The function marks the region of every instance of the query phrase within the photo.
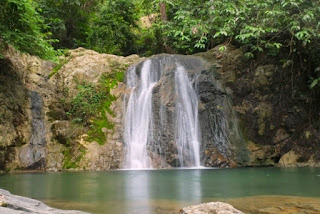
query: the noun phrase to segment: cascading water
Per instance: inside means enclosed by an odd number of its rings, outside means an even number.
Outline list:
[[[19,152],[19,158],[21,163],[23,167],[30,169],[40,169],[44,168],[45,164],[46,150],[46,138],[45,123],[43,119],[43,113],[42,109],[43,107],[43,103],[40,93],[32,91],[30,92],[32,123],[32,133],[29,144],[23,146]]]
[[[191,165],[196,167],[200,167],[200,150],[199,141],[198,118],[198,98],[196,93],[190,81],[184,68],[177,63],[177,68],[175,72],[175,89],[178,100],[176,104],[176,129],[175,133],[177,146],[178,148],[180,165],[183,166],[184,160],[184,152],[187,151],[189,152],[188,156],[190,159]],[[188,150],[184,149],[190,147]]]
[[[177,156],[174,166],[189,167],[200,167],[200,142],[198,120],[198,97],[196,91],[196,78],[190,79],[186,70],[176,57],[172,56],[167,56],[157,60],[149,59],[129,70],[127,74],[127,85],[131,92],[127,100],[127,105],[125,109],[125,123],[124,138],[126,145],[126,155],[125,168],[136,169],[153,168],[153,158],[157,157],[166,163],[166,152],[167,148],[162,147],[164,143],[174,148],[177,152]],[[164,78],[169,81],[173,82],[174,88],[161,88],[166,91],[169,95],[171,92],[174,105],[168,107],[163,104],[156,105],[158,97],[153,97],[155,88],[160,85]],[[170,115],[166,112],[170,110]],[[157,111],[157,116],[154,115]],[[155,118],[158,118],[157,122]]]
[[[150,138],[149,130],[151,125],[152,115],[152,90],[154,86],[158,80],[156,73],[151,70],[151,60],[146,60],[143,65],[140,75],[139,82],[137,77],[135,68],[129,71],[127,76],[128,80],[128,87],[132,88],[132,92],[129,99],[127,109],[126,116],[125,129],[125,141],[127,145],[127,154],[126,159],[127,163],[127,168],[151,168],[151,165],[147,151],[148,138]]]

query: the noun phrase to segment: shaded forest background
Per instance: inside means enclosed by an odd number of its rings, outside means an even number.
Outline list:
[[[318,88],[320,84],[320,1],[288,0],[199,0],[192,1],[172,0],[0,0],[0,58],[7,45],[11,45],[20,51],[25,52],[53,61],[57,61],[57,56],[62,55],[69,49],[83,47],[103,53],[122,55],[138,54],[142,57],[165,52],[170,53],[191,54],[208,50],[219,44],[226,44],[219,47],[222,52],[230,43],[245,50],[245,56],[248,60],[256,58],[263,54],[275,57],[284,68],[299,68],[307,77],[306,85],[312,89]]]

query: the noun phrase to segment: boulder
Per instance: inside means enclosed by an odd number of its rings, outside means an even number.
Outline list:
[[[295,152],[291,150],[287,153],[283,155],[279,161],[279,166],[282,167],[297,166],[297,161],[299,157]]]
[[[86,214],[86,212],[71,210],[70,211],[57,209],[48,206],[42,202],[34,199],[32,199],[25,197],[14,195],[7,191],[2,189],[0,189],[0,213],[7,214],[20,214],[27,213],[48,214]]]
[[[180,214],[242,214],[244,213],[236,209],[231,205],[226,203],[220,202],[211,202],[209,203],[204,203],[197,205],[186,207],[180,210]]]

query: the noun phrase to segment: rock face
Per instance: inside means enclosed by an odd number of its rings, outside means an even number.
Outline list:
[[[236,112],[242,133],[249,151],[249,157],[248,166],[319,166],[320,160],[320,153],[318,140],[320,135],[318,123],[319,119],[318,115],[319,111],[317,101],[312,102],[313,98],[304,95],[310,94],[310,90],[306,88],[306,82],[302,72],[290,70],[281,64],[277,58],[271,58],[266,55],[259,55],[256,60],[251,60],[249,65],[244,58],[244,51],[228,45],[225,51],[219,51],[219,46],[207,52],[197,54],[205,59],[217,67],[216,71],[219,75],[221,80],[229,90],[233,108]],[[290,165],[286,160],[290,158]],[[244,151],[240,149],[239,152]]]
[[[180,212],[180,214],[243,214],[243,212],[239,211],[229,204],[221,202],[212,202],[208,203],[205,203],[197,205],[187,207],[183,208]]]
[[[29,169],[55,171],[64,169],[93,170],[102,170],[118,168],[123,158],[122,129],[122,98],[125,87],[123,83],[116,84],[109,93],[114,99],[110,108],[112,112],[106,115],[113,128],[99,128],[105,135],[105,141],[102,146],[93,140],[89,140],[87,135],[90,130],[85,126],[76,125],[68,115],[70,108],[70,103],[77,93],[79,83],[86,82],[98,87],[102,76],[111,73],[124,72],[128,66],[140,60],[138,56],[121,57],[105,54],[101,54],[80,48],[69,52],[67,56],[61,59],[60,71],[52,76],[55,64],[27,55],[20,54],[11,49],[7,51],[6,58],[0,61],[2,68],[0,72],[0,149],[0,170]]]
[[[94,51],[79,48],[70,52],[70,54],[65,60],[67,63],[63,65],[57,74],[52,77],[49,81],[57,95],[49,104],[48,108],[49,118],[54,121],[51,127],[52,133],[52,137],[48,151],[47,166],[51,166],[47,170],[60,170],[64,168],[74,168],[80,170],[92,170],[96,171],[112,169],[117,169],[123,161],[124,157],[122,135],[123,131],[122,122],[122,97],[125,91],[125,85],[120,82],[110,91],[108,96],[114,96],[116,99],[112,103],[110,107],[111,112],[106,112],[106,118],[112,125],[112,130],[106,126],[99,127],[100,131],[104,134],[105,138],[104,142],[98,143],[88,137],[90,129],[83,127],[75,126],[66,114],[65,103],[58,102],[60,97],[64,97],[67,99],[74,98],[78,91],[78,85],[83,82],[98,86],[101,81],[101,77],[110,73],[125,72],[128,66],[140,60],[140,58],[136,55],[125,57],[121,57],[105,54],[100,54]],[[67,165],[65,159],[57,158],[62,152],[66,156],[71,156]],[[72,145],[69,150],[64,149],[70,142]]]
[[[0,156],[0,169],[7,170],[18,168],[33,169],[44,169],[47,137],[44,133],[46,129],[44,119],[43,104],[42,95],[49,92],[44,76],[49,73],[52,66],[52,63],[39,60],[37,57],[17,54],[13,49],[9,49],[6,54],[6,58],[1,60],[2,70],[0,74],[1,87],[0,94],[0,144],[1,149]]]
[[[123,74],[130,65],[138,63],[143,60],[136,55],[125,57],[97,53],[93,51],[80,48],[70,51],[67,56],[61,58],[61,62],[57,65],[32,56],[20,54],[10,48],[0,62],[0,170],[26,169],[56,171],[65,169],[86,170],[98,170],[117,169],[123,165],[126,151],[123,133],[123,97],[130,92],[126,88],[125,81],[107,83],[113,85],[107,93],[110,98],[108,110],[90,117],[86,122],[79,123],[70,115],[73,100],[79,93],[79,85],[84,82],[92,85],[95,89],[100,87],[104,75],[114,75]],[[244,59],[243,51],[229,45],[223,52],[217,47],[207,52],[197,54],[197,57],[177,56],[187,70],[189,76],[197,86],[199,117],[199,125],[201,132],[201,164],[205,166],[231,167],[240,166],[320,166],[320,150],[318,139],[320,139],[318,108],[317,101],[303,96],[307,93],[301,72],[293,73],[274,59],[263,55],[249,65]],[[154,87],[152,106],[163,110],[154,112],[155,125],[153,134],[161,144],[157,147],[149,150],[155,166],[164,167],[179,166],[177,148],[174,143],[173,127],[175,115],[174,108],[176,99],[173,72],[176,63],[165,59],[166,55],[152,57],[165,60],[165,73],[160,81]],[[99,136],[100,141],[91,136],[94,130]],[[163,128],[161,136],[155,131]],[[103,118],[109,123],[102,122],[96,119]],[[165,117],[160,116],[165,113]]]
[[[72,210],[72,211],[63,210],[52,208],[37,200],[32,199],[20,196],[14,195],[7,191],[2,189],[0,189],[0,212],[6,214],[20,214],[27,213],[48,214],[86,214],[85,212],[77,211]]]

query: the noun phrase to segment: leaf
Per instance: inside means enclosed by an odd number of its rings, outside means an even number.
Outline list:
[[[314,79],[312,83],[310,85],[310,89],[314,88],[317,84],[318,86],[319,80],[319,78],[315,79]]]
[[[228,48],[224,45],[223,45],[219,47],[219,51],[223,52],[224,51]]]
[[[254,56],[252,52],[246,52],[244,55],[244,57],[248,59],[252,59]]]

